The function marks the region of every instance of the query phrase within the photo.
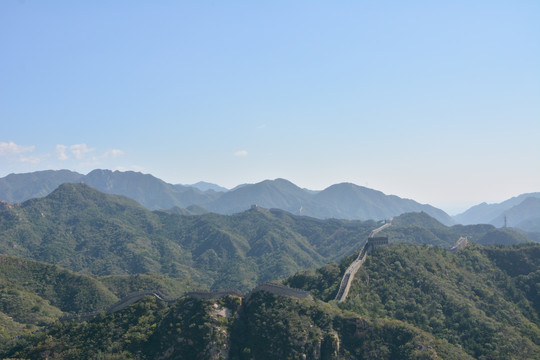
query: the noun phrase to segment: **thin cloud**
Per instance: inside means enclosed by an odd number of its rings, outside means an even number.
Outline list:
[[[69,158],[66,152],[68,148],[66,145],[57,144],[56,147],[55,153],[58,159],[62,161],[66,160]]]
[[[9,143],[5,142],[0,142],[0,156],[8,156],[19,155],[25,153],[34,151],[35,147],[36,146],[26,146],[15,144],[14,142],[10,141]]]
[[[94,148],[88,148],[87,144],[81,143],[83,144],[79,144],[71,145],[69,148],[74,157],[78,160],[80,160],[87,154],[94,151],[96,149]]]
[[[104,155],[104,157],[117,157],[125,154],[125,152],[119,149],[114,149],[107,151]]]
[[[68,160],[70,157],[74,157],[77,160],[81,160],[85,158],[87,154],[91,153],[91,152],[95,151],[95,148],[89,148],[87,144],[82,143],[80,144],[76,144],[68,146],[61,144],[56,145],[55,153],[58,159],[62,161]],[[94,161],[95,157],[91,160]]]
[[[91,159],[85,161],[80,163],[79,166],[84,167],[93,167],[97,166],[101,164],[100,158],[96,156],[92,156]]]
[[[18,160],[21,162],[25,163],[29,163],[35,165],[40,163],[43,159],[42,157],[34,156],[20,156]]]
[[[249,153],[245,150],[241,150],[236,152],[235,151],[234,156],[239,157],[246,157],[248,154]]]
[[[47,156],[45,155],[38,156],[27,154],[32,153],[35,149],[35,146],[29,146],[19,145],[11,141],[9,142],[0,142],[0,157],[4,157],[12,161],[16,161],[24,163],[33,164],[37,164],[41,162]]]

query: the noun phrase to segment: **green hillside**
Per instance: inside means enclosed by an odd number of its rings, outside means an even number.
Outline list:
[[[215,300],[199,300],[185,296],[169,306],[153,297],[148,297],[116,313],[99,315],[85,322],[57,322],[48,329],[16,339],[0,339],[0,358],[121,359],[368,359],[534,359],[540,357],[540,288],[540,245],[532,244],[513,246],[486,246],[470,244],[456,254],[437,247],[399,244],[375,249],[357,273],[347,300],[339,303],[332,300],[344,270],[353,258],[354,253],[339,264],[331,263],[317,270],[305,271],[285,280],[286,284],[310,290],[314,298],[297,299],[259,291],[244,297],[230,296]]]
[[[152,290],[156,290],[171,298],[176,298],[199,285],[179,279],[172,279],[163,275],[155,274],[116,275],[99,277],[76,273],[58,266],[27,259],[0,255],[0,337],[9,337],[29,332],[38,328],[52,323],[64,315],[72,313],[76,314],[104,310],[119,299],[133,292]]]
[[[101,309],[117,300],[117,296],[108,289],[97,279],[91,276],[76,273],[57,266],[31,260],[0,255],[0,280],[6,283],[12,284],[47,300],[52,305],[66,312],[79,312],[97,310]]]
[[[437,247],[402,245],[379,248],[367,257],[365,264],[356,274],[346,301],[338,304],[340,308],[351,311],[364,317],[379,319],[391,318],[402,321],[462,348],[474,358],[506,359],[511,358],[530,359],[540,357],[540,290],[538,286],[540,275],[540,245],[523,245],[511,247],[485,247],[472,244],[455,254]],[[352,258],[348,258],[341,266],[329,265],[316,271],[309,271],[297,274],[286,281],[288,285],[306,289],[316,296],[327,301],[333,299],[345,268]]]
[[[321,220],[293,215],[281,210],[267,210],[257,207],[242,213],[227,216],[208,213],[195,216],[184,216],[162,211],[151,212],[126,197],[104,194],[84,184],[63,184],[47,197],[18,204],[0,203],[0,253],[56,264],[74,271],[96,275],[161,274],[209,288],[235,288],[246,291],[261,282],[285,278],[303,269],[319,267],[330,261],[339,261],[345,256],[361,248],[371,231],[380,225],[372,221]],[[393,225],[380,233],[394,243],[400,242],[427,244],[450,247],[463,235],[474,241],[511,244],[529,240],[522,235],[505,229],[504,238],[491,226],[460,226],[446,227],[425,213],[410,213],[394,218]]]
[[[114,314],[100,315],[90,321],[81,323],[57,323],[45,332],[28,336],[23,340],[7,340],[0,351],[0,356],[39,359],[55,358],[72,359],[221,359],[368,359],[472,359],[458,347],[452,345],[403,322],[395,320],[368,320],[317,301],[282,297],[259,291],[249,298],[227,297],[220,300],[201,301],[185,297],[169,307],[153,298],[148,298]]]
[[[461,237],[467,237],[469,241],[481,244],[492,245],[512,245],[532,242],[535,240],[527,236],[521,230],[505,229],[498,229],[491,225],[484,224],[474,225],[454,225],[449,227],[444,225],[424,212],[419,212],[415,213],[406,213],[394,218],[391,226],[379,233],[378,236],[388,236],[390,243],[404,243],[433,245],[441,247],[448,247],[452,245]]]
[[[207,287],[249,289],[262,282],[286,277],[301,269],[318,267],[330,260],[338,259],[362,246],[369,232],[377,225],[373,222],[330,220],[325,221],[309,218],[293,216],[280,210],[269,211],[258,208],[230,216],[207,214],[196,216],[182,216],[161,211],[151,212],[126,197],[101,193],[84,184],[65,184],[46,197],[15,205],[2,203],[0,207],[0,253],[57,264],[75,271],[98,275],[120,275],[150,273],[159,273],[187,281],[193,281]]]
[[[8,336],[22,333],[53,322],[66,313],[77,313],[101,310],[118,300],[117,296],[98,280],[91,276],[75,273],[57,266],[31,260],[0,255],[0,313],[11,320],[6,323],[0,322],[0,336]]]

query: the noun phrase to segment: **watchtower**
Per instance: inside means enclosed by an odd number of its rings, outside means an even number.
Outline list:
[[[369,237],[366,246],[367,252],[371,252],[374,248],[381,246],[388,245],[388,237]]]

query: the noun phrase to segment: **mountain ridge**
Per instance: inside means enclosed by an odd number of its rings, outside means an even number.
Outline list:
[[[335,220],[321,220],[295,216],[285,212],[256,208],[229,216],[210,213],[209,214],[184,216],[162,211],[150,211],[128,197],[103,193],[85,184],[66,184],[44,198],[31,199],[21,204],[0,203],[0,252],[13,256],[20,256],[56,264],[74,270],[98,275],[146,273],[151,272],[168,274],[169,276],[190,278],[208,287],[236,287],[247,289],[257,283],[286,276],[299,269],[318,266],[328,260],[339,258],[359,246],[359,240],[364,238],[376,226],[374,222]]]
[[[176,185],[169,184],[151,175],[129,171],[125,172],[97,169],[85,175],[65,170],[18,174],[16,182],[13,175],[0,179],[0,200],[19,203],[32,197],[44,196],[54,190],[53,185],[57,186],[65,182],[83,182],[103,192],[128,196],[150,210],[196,207],[195,213],[208,211],[224,214],[230,214],[247,210],[254,204],[266,208],[279,208],[296,215],[305,215],[324,219],[331,218],[341,218],[351,220],[386,219],[404,212],[425,211],[447,225],[454,223],[451,217],[443,211],[432,206],[420,204],[410,199],[403,199],[394,195],[387,195],[379,191],[362,187],[349,183],[335,184],[322,191],[313,191],[301,188],[286,179],[265,180],[255,184],[244,184],[225,192],[217,192],[211,189],[204,191],[192,186]],[[28,184],[33,184],[29,191],[19,192],[23,187],[28,188]],[[50,179],[42,183],[39,178],[43,175]],[[332,199],[331,193],[336,193],[337,199]]]
[[[535,193],[525,193],[507,200],[500,203],[492,204],[483,203],[472,207],[463,213],[455,216],[454,219],[458,222],[465,224],[480,223],[492,224],[498,227],[515,227],[528,232],[535,233],[540,233],[540,192]]]
[[[318,269],[298,272],[283,282],[289,286],[310,291],[312,296],[297,298],[261,290],[242,297],[230,292],[219,298],[182,297],[174,301],[161,301],[155,296],[146,297],[115,313],[101,313],[83,322],[57,322],[41,331],[0,343],[0,356],[7,358],[29,358],[44,359],[52,357],[82,358],[96,350],[102,358],[173,359],[333,359],[337,360],[364,359],[531,359],[540,357],[540,295],[535,285],[539,281],[540,245],[534,244],[506,247],[471,244],[455,253],[436,247],[400,244],[382,247],[370,254],[352,284],[350,296],[344,303],[332,300],[344,270],[357,254],[352,254],[339,263],[329,263]],[[403,224],[413,221],[413,216],[402,220]]]

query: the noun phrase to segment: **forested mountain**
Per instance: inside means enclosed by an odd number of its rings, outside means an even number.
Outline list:
[[[309,290],[314,297],[302,299],[260,291],[244,295],[202,300],[192,297],[184,297],[169,305],[151,296],[118,312],[98,315],[90,320],[82,322],[58,322],[47,329],[16,339],[0,339],[0,356],[7,358],[22,358],[157,359],[385,359],[535,359],[540,357],[540,293],[537,285],[540,280],[540,245],[523,245],[510,247],[469,245],[455,254],[437,247],[399,244],[380,248],[370,254],[354,280],[347,301],[337,303],[333,300],[343,273],[356,254],[344,259],[340,264],[330,263],[319,269],[300,272],[285,281],[287,285]]]
[[[264,208],[276,208],[284,210],[294,214],[300,213],[302,206],[310,202],[311,198],[309,193],[290,182],[284,179],[278,179],[274,180],[268,180],[255,184],[250,184],[239,187],[224,194],[217,200],[205,207],[210,210],[217,213],[227,214],[231,214],[246,210],[252,205],[257,205]]]
[[[346,301],[337,303],[334,299],[343,274],[373,229],[382,226],[380,221],[323,220],[259,207],[231,215],[183,215],[162,211],[150,211],[125,196],[105,194],[85,184],[63,184],[47,196],[15,204],[0,202],[0,254],[0,272],[0,358],[81,358],[85,353],[100,359],[187,359],[260,359],[291,358],[331,359],[438,359],[506,358],[529,359],[540,357],[540,244],[522,244],[508,247],[478,244],[518,244],[531,241],[524,233],[487,225],[456,225],[448,227],[424,212],[406,213],[396,217],[376,236],[386,236],[392,245],[375,250],[356,274]],[[116,312],[101,313],[81,322],[54,322],[64,314],[110,309],[111,304],[135,291],[158,290],[173,299],[194,288],[233,288],[245,292],[264,281],[282,279],[286,285],[310,291],[314,298],[299,299],[263,291],[206,300],[187,296],[170,303],[150,297]],[[283,186],[290,194],[299,191],[293,184],[283,180],[266,183],[262,197]],[[467,237],[469,245],[455,253],[446,250],[462,237]]]
[[[395,319],[428,333],[436,338],[457,346],[474,359],[531,359],[540,357],[540,270],[540,244],[505,247],[482,246],[471,244],[454,254],[437,247],[398,244],[379,248],[368,256],[366,261],[356,274],[346,301],[338,304],[341,309],[351,311],[367,319]],[[288,285],[308,290],[319,299],[327,301],[333,299],[345,268],[355,257],[351,257],[339,264],[330,264],[316,271],[309,270],[297,274],[286,281]]]
[[[461,237],[465,237],[470,241],[481,244],[488,244],[511,245],[534,242],[534,238],[526,236],[523,232],[510,229],[499,229],[492,225],[487,224],[471,225],[454,225],[450,227],[444,225],[424,212],[418,213],[407,213],[393,219],[391,226],[381,231],[377,236],[387,236],[390,243],[402,243],[435,245],[443,248],[452,245]]]
[[[294,215],[280,210],[267,210],[257,207],[244,212],[228,216],[213,214],[186,216],[159,211],[151,212],[130,199],[122,196],[104,194],[84,184],[63,184],[47,197],[29,200],[21,204],[0,203],[0,252],[8,255],[24,257],[56,264],[73,270],[99,275],[148,273],[161,273],[177,278],[190,279],[207,287],[248,289],[261,282],[286,277],[298,270],[320,266],[329,261],[338,260],[361,247],[371,231],[380,225],[372,221],[322,220]],[[506,229],[505,237],[495,231],[490,238],[493,227],[463,226],[446,227],[425,213],[411,213],[395,218],[392,226],[382,231],[394,242],[420,243],[450,247],[462,236],[469,236],[470,240],[486,243],[517,243],[529,240],[522,235]]]
[[[260,282],[286,277],[301,269],[319,266],[330,260],[337,260],[362,246],[370,231],[378,225],[372,221],[320,220],[312,218],[294,216],[283,211],[257,208],[230,216],[207,214],[196,216],[185,216],[159,211],[151,212],[130,199],[122,196],[104,194],[84,184],[64,184],[45,198],[29,200],[21,204],[0,203],[0,253],[24,257],[60,265],[73,270],[99,275],[145,273],[159,273],[192,280],[209,287],[249,289]]]
[[[313,191],[302,189],[285,179],[266,180],[256,184],[246,184],[224,192],[214,190],[222,188],[206,183],[200,183],[189,186],[169,184],[151,175],[129,171],[125,172],[105,170],[95,170],[86,175],[65,171],[53,171],[14,175],[10,175],[0,180],[0,199],[12,202],[21,202],[30,198],[44,196],[61,184],[67,182],[80,182],[85,183],[100,191],[111,194],[124,195],[133,199],[150,210],[177,208],[173,211],[189,214],[199,214],[210,211],[221,214],[231,214],[247,210],[254,204],[264,208],[275,208],[284,210],[296,215],[304,215],[324,219],[333,218],[353,220],[385,219],[407,212],[424,211],[447,225],[454,224],[454,220],[442,210],[407,199],[403,199],[393,195],[386,195],[382,192],[348,183],[334,185],[322,191]],[[40,180],[43,175],[45,182]]]
[[[31,331],[54,322],[63,315],[73,313],[77,314],[103,310],[121,298],[133,292],[151,289],[156,290],[170,297],[177,297],[199,285],[180,279],[172,279],[158,274],[114,275],[99,277],[78,273],[50,264],[22,258],[0,255],[0,337],[8,337]]]

